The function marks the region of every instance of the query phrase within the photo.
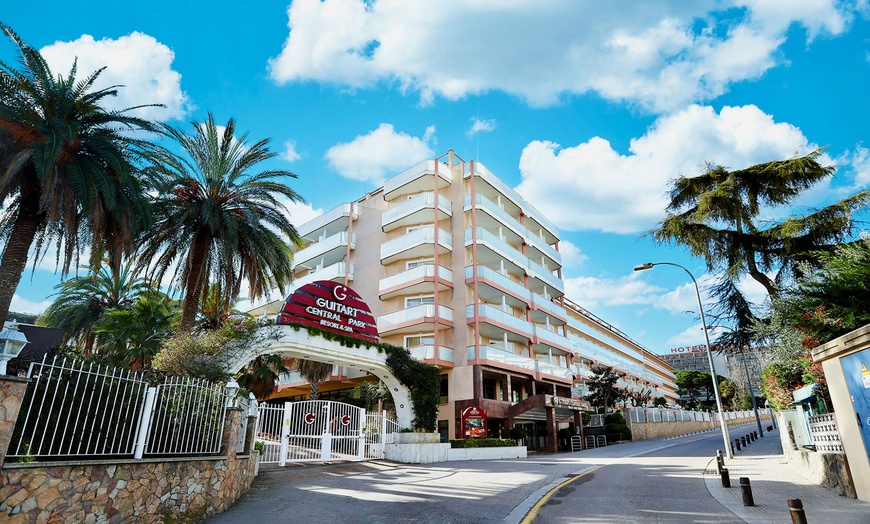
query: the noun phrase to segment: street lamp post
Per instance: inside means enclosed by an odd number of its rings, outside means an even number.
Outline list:
[[[646,263],[634,267],[635,272],[650,269],[657,265],[668,265],[680,268],[688,274],[694,286],[699,307],[700,317],[705,338],[708,360],[712,377],[712,382],[720,421],[720,425],[726,454],[728,459],[733,459],[733,454],[731,450],[730,439],[720,396],[716,371],[712,355],[710,341],[698,285],[696,280],[690,271],[681,265],[675,263],[665,262],[660,262],[656,263]]]

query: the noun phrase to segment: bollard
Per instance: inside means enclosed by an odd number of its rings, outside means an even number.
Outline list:
[[[751,488],[750,481],[748,477],[739,477],[739,484],[742,492],[743,506],[754,506],[754,501]]]
[[[730,483],[730,479],[729,472],[727,468],[722,468],[721,473],[720,471],[722,487],[726,488],[730,488],[731,487]]]
[[[746,437],[745,436],[741,436],[740,438],[741,444],[744,447],[748,446],[747,445]]]
[[[721,470],[724,466],[724,460],[722,452],[722,450],[717,450],[716,457],[717,465],[717,469],[720,474],[721,474]]]
[[[758,435],[757,431],[754,431],[752,432],[753,436],[753,440],[757,440],[758,439]]]
[[[741,450],[741,446],[740,439],[735,439],[735,445],[737,450]]]
[[[729,445],[731,449],[731,456],[733,457],[735,453],[734,445],[729,442]]]
[[[789,510],[793,524],[807,524],[806,516],[803,508],[801,499],[788,499],[787,503],[788,503]]]

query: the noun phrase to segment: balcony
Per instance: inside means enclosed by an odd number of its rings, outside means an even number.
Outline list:
[[[358,208],[356,204],[347,203],[338,206],[303,224],[297,228],[298,235],[308,242],[313,242],[321,237],[330,236],[338,232],[347,230],[350,217],[355,221],[358,217]]]
[[[403,258],[414,258],[433,257],[435,252],[435,226],[426,226],[412,231],[397,238],[387,241],[381,245],[380,257],[381,261],[385,265]],[[452,251],[452,236],[446,231],[438,227],[438,245],[444,250],[448,252]]]
[[[494,289],[511,295],[527,304],[531,301],[531,292],[521,284],[512,280],[507,276],[499,272],[482,265],[477,265],[478,282],[487,284]],[[470,285],[473,281],[474,275],[474,266],[466,266],[465,273],[466,284]],[[496,302],[490,297],[482,297],[483,299],[492,302]]]
[[[491,363],[496,363],[533,372],[537,371],[537,363],[535,360],[502,350],[481,345],[479,358],[477,358],[476,351],[477,347],[467,347],[468,354],[467,357],[469,361],[476,360],[488,361]]]
[[[542,291],[543,291],[546,285],[548,290],[551,290],[560,296],[564,294],[564,284],[562,280],[540,265],[528,259],[527,260],[528,275],[537,280]],[[537,291],[538,286],[534,286],[530,282],[530,287],[533,291]]]
[[[384,186],[384,199],[390,201],[403,195],[419,193],[423,191],[435,190],[436,184],[439,189],[448,186],[452,183],[452,172],[450,167],[432,160],[427,160],[413,166],[385,181]]]
[[[415,359],[429,363],[437,363],[443,366],[452,366],[454,362],[454,349],[442,346],[426,345],[420,345],[407,348],[411,354]]]
[[[476,194],[474,197],[475,208],[485,213],[477,214],[477,226],[484,227],[492,231],[497,229],[499,225],[509,229],[519,241],[524,241],[524,237],[527,230],[516,218],[512,216],[503,208],[482,194]],[[469,212],[471,209],[471,199],[472,195],[466,195],[464,201],[464,211]]]
[[[533,334],[538,344],[542,344],[559,349],[566,352],[571,353],[572,351],[573,345],[568,338],[557,333],[550,331],[545,326],[533,325]]]
[[[495,194],[500,194],[506,197],[510,200],[512,205],[517,207],[521,213],[532,219],[540,228],[544,230],[544,235],[550,237],[552,243],[558,241],[557,229],[554,224],[530,204],[523,199],[516,191],[511,188],[495,175],[490,172],[486,167],[479,163],[475,163],[475,176],[480,178],[486,182],[495,192],[489,196],[495,197]],[[470,164],[466,164],[466,170],[463,176],[466,178],[470,178]]]
[[[514,338],[509,336],[509,340],[516,341],[526,345],[532,338],[533,330],[533,325],[524,319],[516,317],[497,308],[497,307],[487,304],[478,304],[478,319],[481,323],[480,327],[481,335],[498,340],[502,339],[505,331],[515,334]],[[469,322],[474,322],[474,305],[468,305],[466,308],[466,317]]]
[[[435,320],[435,304],[422,304],[383,315],[378,317],[377,324],[380,335],[414,332],[423,330],[420,327],[425,324],[434,324]],[[452,327],[453,323],[453,310],[447,307],[438,305],[438,315],[440,323]]]
[[[526,252],[529,257],[540,259],[539,253],[544,256],[549,260],[548,265],[554,268],[558,268],[562,267],[561,254],[556,249],[549,245],[542,239],[527,229],[525,238],[529,248]]]
[[[398,228],[423,223],[435,223],[435,192],[427,192],[415,196],[385,211],[382,215],[382,231],[388,232]],[[439,220],[452,215],[452,204],[447,197],[440,196],[438,200]]]
[[[589,366],[584,364],[579,364],[575,363],[572,367],[573,371],[575,375],[582,379],[589,378],[593,376],[593,374]]]
[[[531,302],[533,310],[539,310],[560,321],[559,324],[564,324],[567,320],[567,313],[563,307],[555,303],[550,299],[535,293],[530,293],[531,297]]]
[[[294,269],[298,268],[313,269],[319,266],[325,267],[341,261],[345,258],[348,246],[349,244],[350,249],[355,249],[356,234],[349,235],[345,230],[340,232],[316,242],[298,251],[294,255]]]
[[[323,268],[314,270],[304,275],[293,280],[292,285],[291,293],[295,290],[309,283],[316,281],[325,280],[344,279],[346,271],[349,282],[353,280],[354,266],[345,262],[340,262]]]
[[[379,283],[379,296],[381,300],[404,294],[415,294],[432,292],[436,281],[436,265],[427,264],[418,266],[400,273],[381,279]],[[437,266],[438,273],[437,278],[437,291],[453,288],[453,276],[452,271],[442,266]]]
[[[491,365],[493,364],[512,367],[543,375],[560,379],[571,379],[573,376],[573,371],[568,368],[564,368],[548,363],[539,361],[492,347],[482,346],[479,348],[480,352],[479,359],[474,358],[477,356],[476,350],[479,349],[473,346],[467,348],[467,357],[469,361],[477,360],[484,361]]]
[[[476,228],[474,231],[476,235],[478,264],[499,268],[503,265],[508,272],[519,277],[525,275],[528,259],[520,251],[509,244],[503,239],[483,228]],[[472,229],[466,229],[464,235],[465,247],[471,247],[473,243]]]

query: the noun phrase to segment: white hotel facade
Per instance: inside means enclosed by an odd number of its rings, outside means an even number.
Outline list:
[[[632,389],[647,388],[671,402],[677,399],[672,368],[618,330],[565,297],[558,233],[553,223],[477,161],[464,162],[451,151],[438,159],[423,161],[387,180],[384,186],[351,203],[343,204],[296,228],[306,244],[294,254],[294,289],[317,280],[334,280],[352,287],[373,310],[382,342],[407,347],[417,359],[442,367],[442,381],[438,428],[444,438],[457,438],[461,410],[476,404],[488,412],[490,436],[507,436],[511,427],[521,425],[531,434],[530,445],[555,451],[557,428],[577,424],[591,366],[598,363],[615,366],[629,374],[620,386]],[[330,382],[320,386],[328,397],[372,377],[358,370],[337,367]],[[301,398],[308,389],[296,373],[289,375],[277,389],[274,398]],[[278,300],[252,312],[276,314],[281,304]]]

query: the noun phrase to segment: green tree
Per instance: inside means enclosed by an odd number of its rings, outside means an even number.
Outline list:
[[[163,344],[174,332],[173,325],[177,316],[177,308],[167,295],[154,288],[140,295],[129,307],[118,307],[106,310],[95,326],[97,352],[107,355],[112,363],[126,366],[135,371],[149,367],[153,358],[160,350]]]
[[[319,399],[319,385],[331,376],[333,368],[332,364],[303,359],[296,359],[297,369],[302,376],[309,382],[310,388],[309,399],[314,400]]]
[[[72,278],[63,282],[55,287],[57,297],[47,309],[40,319],[40,325],[58,328],[63,331],[64,344],[71,344],[87,356],[93,351],[96,334],[95,328],[107,310],[128,310],[143,293],[150,289],[149,283],[136,275],[130,264],[125,264],[114,274],[107,266],[100,266],[93,274]]]
[[[258,356],[247,365],[237,380],[241,387],[248,390],[260,401],[264,400],[270,396],[274,391],[280,375],[289,372],[289,368],[285,365],[284,360],[280,355],[274,354],[267,354]]]
[[[738,395],[738,387],[731,379],[724,379],[719,382],[719,389],[722,399],[721,398],[724,409],[734,409]]]
[[[261,163],[278,155],[268,149],[269,139],[248,143],[246,134],[235,138],[235,121],[230,119],[223,131],[216,124],[211,113],[205,123],[193,123],[194,133],[189,134],[168,125],[165,130],[183,149],[184,157],[163,153],[151,169],[159,188],[155,203],[155,226],[141,253],[142,260],[151,261],[157,275],[162,276],[175,267],[174,280],[184,295],[180,331],[189,332],[194,327],[202,295],[213,282],[229,297],[238,296],[242,281],[248,281],[251,297],[265,296],[274,286],[283,289],[291,280],[292,266],[291,246],[301,246],[301,240],[288,219],[286,208],[279,198],[300,203],[301,197],[281,180],[297,176],[284,170],[258,170]]]
[[[663,397],[658,397],[654,399],[652,403],[653,407],[657,407],[661,408],[667,406],[667,400]]]
[[[816,262],[814,252],[829,250],[849,237],[853,229],[853,214],[866,206],[870,198],[870,191],[862,191],[833,205],[802,215],[793,215],[778,221],[762,221],[763,217],[783,208],[789,210],[794,200],[806,190],[834,174],[836,168],[818,164],[823,150],[817,149],[803,156],[755,165],[744,169],[730,170],[715,164],[708,164],[704,173],[693,177],[682,176],[673,182],[666,218],[650,233],[657,242],[686,246],[693,255],[704,259],[709,270],[719,274],[719,281],[710,289],[715,301],[713,315],[719,323],[730,324],[734,330],[721,335],[717,342],[750,345],[749,329],[756,318],[752,304],[738,287],[740,280],[747,275],[762,285],[771,298],[779,294],[782,284],[800,274],[800,262]]]
[[[711,407],[715,402],[714,392],[711,373],[697,370],[683,370],[676,373],[675,383],[678,387],[677,392],[678,395],[689,397],[688,401],[680,403],[685,407],[695,409],[700,406]],[[717,375],[718,381],[721,383],[725,378]]]
[[[626,373],[620,371],[610,366],[598,365],[591,369],[593,375],[586,382],[590,392],[584,397],[592,406],[604,409],[604,415],[618,402],[624,398],[624,391],[616,385],[617,381],[625,377]]]

